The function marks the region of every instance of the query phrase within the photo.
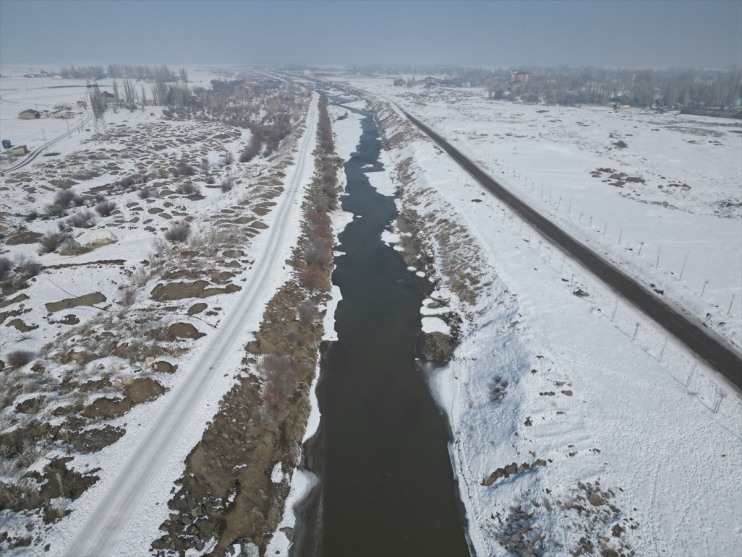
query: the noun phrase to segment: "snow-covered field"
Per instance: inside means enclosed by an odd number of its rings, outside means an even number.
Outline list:
[[[567,107],[519,104],[503,101],[488,101],[482,89],[394,87],[391,79],[348,79],[351,85],[386,96],[433,128],[505,186],[559,223],[562,227],[600,251],[651,286],[696,315],[738,347],[742,346],[742,123],[734,120],[629,109],[615,110],[607,106]]]
[[[250,132],[216,122],[164,120],[162,106],[106,113],[107,138],[92,138],[92,126],[67,135],[65,123],[49,119],[17,121],[17,105],[27,106],[28,98],[15,93],[25,78],[14,77],[3,67],[1,106],[2,135],[33,150],[44,145],[38,130],[42,124],[47,142],[58,133],[66,136],[28,166],[1,177],[2,257],[14,262],[33,260],[43,266],[41,273],[12,288],[3,303],[0,355],[5,362],[10,352],[23,351],[42,357],[43,366],[3,370],[3,395],[2,426],[3,442],[32,426],[81,436],[99,434],[100,418],[89,410],[123,401],[129,385],[160,385],[155,401],[138,400],[128,413],[114,412],[104,424],[122,438],[102,450],[80,450],[68,468],[100,480],[73,501],[63,496],[48,502],[54,517],[0,510],[2,542],[19,554],[34,554],[47,544],[50,554],[101,552],[126,555],[147,553],[169,511],[167,505],[174,482],[182,472],[185,459],[218,409],[218,404],[242,370],[243,348],[259,325],[266,302],[292,274],[286,263],[300,230],[301,200],[314,170],[317,95],[303,101],[312,108],[295,123],[296,131],[269,160],[259,157],[248,163],[225,164],[227,153],[236,159],[250,137]],[[52,233],[65,228],[65,216],[47,218],[44,211],[63,187],[77,195],[81,203],[66,209],[73,215],[91,208],[103,198],[116,201],[116,209],[109,215],[95,214],[91,229],[66,228],[80,245],[80,254],[39,253],[35,235],[30,241],[14,242],[20,235]],[[3,446],[2,497],[15,497],[14,483],[31,493],[42,491],[40,484],[23,473],[47,474],[49,464],[67,455],[46,437],[26,440],[28,465],[20,465],[14,446]],[[156,299],[155,288],[185,278],[203,282],[214,291],[194,306],[192,296]],[[34,101],[39,110],[75,99],[66,88],[55,88],[59,81],[33,79]],[[161,236],[177,221],[187,222],[192,236],[182,250],[170,248]],[[98,291],[104,300],[65,308],[58,314],[46,304],[92,293]],[[178,323],[197,333],[188,340],[159,335]],[[91,248],[88,244],[93,232],[113,231],[115,242]],[[159,357],[137,356],[130,347],[152,348],[157,337]],[[65,418],[76,404],[87,419]],[[206,84],[214,75],[196,73],[195,84]],[[145,176],[147,180],[126,185],[128,176]],[[191,165],[187,177],[171,172]],[[238,243],[223,249],[236,234]],[[84,539],[75,539],[84,527]]]
[[[449,332],[437,314],[454,309],[462,318],[462,338],[451,363],[431,376],[433,391],[449,418],[454,436],[450,449],[469,523],[469,536],[477,555],[535,554],[742,555],[742,402],[737,391],[645,317],[515,218],[428,140],[411,133],[381,154],[387,172],[372,173],[372,185],[389,196],[400,186],[399,208],[413,209],[422,217],[426,244],[434,253],[434,266],[426,270],[439,284],[432,297],[447,306],[420,310],[425,332]],[[742,126],[730,121],[594,107],[562,108],[485,101],[481,91],[391,87],[391,79],[346,78],[350,84],[390,98],[440,132],[495,177],[574,234],[699,318],[739,347],[742,340]],[[21,77],[29,68],[3,68],[0,80],[0,136],[32,150],[57,137],[68,135],[27,167],[0,180],[3,233],[54,231],[55,222],[25,219],[31,209],[52,203],[57,189],[52,180],[74,179],[76,192],[108,185],[133,172],[157,171],[199,151],[217,182],[234,177],[235,188],[225,193],[196,177],[203,199],[174,194],[165,184],[163,197],[142,198],[133,190],[116,197],[120,213],[100,219],[97,228],[114,231],[118,242],[73,257],[76,267],[54,267],[73,260],[55,253],[37,255],[37,243],[2,245],[3,257],[31,257],[45,266],[44,273],[31,280],[31,299],[9,304],[2,312],[20,310],[18,327],[0,323],[0,355],[16,349],[35,352],[70,327],[71,323],[48,313],[43,304],[99,290],[106,298],[106,308],[125,297],[119,286],[138,275],[159,249],[155,240],[175,218],[192,217],[191,229],[208,236],[211,223],[243,203],[261,200],[248,184],[268,182],[275,162],[259,160],[230,169],[221,164],[227,151],[236,155],[249,139],[249,132],[227,134],[214,123],[163,121],[160,109],[105,114],[112,137],[105,145],[88,142],[93,128],[74,129],[84,118],[21,121],[16,114],[27,108],[45,110],[80,100],[83,87],[56,88],[58,80]],[[211,336],[188,341],[188,353],[164,358],[180,367],[172,376],[114,356],[88,364],[67,363],[56,371],[60,378],[73,371],[93,384],[105,371],[122,382],[144,375],[158,379],[170,392],[109,422],[127,429],[121,440],[98,452],[77,456],[73,466],[83,472],[102,467],[101,480],[74,503],[59,497],[54,508],[77,510],[54,525],[34,524],[32,532],[0,509],[0,529],[17,537],[34,536],[29,555],[49,541],[53,555],[63,551],[93,513],[159,415],[166,415],[189,373],[214,345]],[[139,496],[140,512],[128,515],[122,544],[108,553],[146,552],[167,512],[169,489],[239,368],[238,349],[201,399],[159,474]],[[253,281],[258,268],[266,281],[239,327],[244,332],[256,328],[262,304],[288,276],[280,256],[268,271],[257,259],[282,236],[281,251],[299,231],[293,199],[284,191],[273,210],[259,218],[267,228],[252,229],[248,253],[212,258],[236,271],[227,281],[239,285]],[[140,293],[130,311],[146,329],[154,318],[163,328],[180,320],[204,331],[230,332],[240,292],[208,297],[209,312],[194,314],[176,301],[155,315],[153,303]],[[360,133],[359,117],[331,106],[337,151],[344,160],[355,149]],[[303,141],[282,168],[286,184],[307,180],[311,170],[299,162],[314,148],[314,141]],[[313,480],[297,473],[281,528],[294,525],[291,506]],[[24,371],[24,393],[15,404],[58,395],[35,390],[33,371]],[[390,118],[386,136],[401,128],[402,116],[393,107],[379,105],[376,110]],[[65,310],[82,324],[102,314],[94,305]],[[9,430],[27,425],[28,419],[5,407],[2,417]],[[273,537],[270,552],[287,553],[290,542],[281,530]],[[214,74],[189,68],[189,81],[206,86]],[[332,315],[338,296],[336,289],[324,323],[328,341],[333,339]],[[478,282],[462,293],[456,274],[474,274]],[[72,355],[86,340],[72,337],[66,346]],[[75,229],[76,240],[85,245],[92,231]],[[17,470],[4,468],[0,479],[17,481]],[[81,158],[79,152],[103,152],[105,159]],[[99,175],[75,179],[74,172],[92,169]],[[384,235],[391,244],[401,242],[399,230]],[[340,230],[348,216],[338,212],[333,223]],[[306,436],[310,435],[320,418],[313,412]],[[237,335],[233,346],[241,347],[250,334]],[[42,473],[46,459],[30,466]],[[149,293],[157,279],[143,283]]]
[[[433,390],[448,415],[454,435],[451,452],[469,522],[469,534],[477,555],[539,554],[742,555],[742,487],[739,481],[742,458],[742,402],[737,391],[645,317],[514,217],[427,139],[408,131],[390,149],[395,184],[402,186],[399,208],[413,208],[426,224],[423,232],[434,255],[439,288],[431,297],[446,301],[464,317],[462,340],[450,365],[434,373]],[[733,122],[638,113],[614,113],[606,108],[565,108],[486,103],[476,91],[411,92],[387,86],[391,81],[348,78],[350,85],[389,96],[476,158],[496,177],[608,256],[701,317],[737,344],[740,336],[740,171],[740,137]],[[461,300],[452,284],[465,267],[444,273],[448,263],[459,254],[480,277],[472,304]],[[404,128],[400,112],[385,103],[376,106],[389,138]],[[646,180],[613,186],[589,173],[604,166]],[[715,143],[699,142],[700,130],[712,130]],[[452,222],[460,226],[449,235],[435,233]],[[610,142],[624,140],[629,146],[617,151]],[[690,189],[668,187],[668,183],[690,184]],[[473,242],[455,242],[457,236],[469,236]],[[476,258],[464,253],[474,245]]]

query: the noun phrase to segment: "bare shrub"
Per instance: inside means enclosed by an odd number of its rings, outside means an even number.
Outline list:
[[[258,129],[252,129],[253,134],[248,145],[239,156],[239,161],[244,163],[249,162],[256,156],[259,155],[263,145],[263,131]]]
[[[42,265],[35,261],[22,258],[18,262],[16,266],[15,271],[21,280],[26,280],[38,275],[42,269]]]
[[[151,188],[145,187],[138,190],[138,197],[141,199],[147,199],[151,197],[155,197],[154,192]]]
[[[180,162],[176,166],[169,169],[170,173],[175,177],[184,176],[193,176],[196,172],[196,168],[184,162]]]
[[[70,238],[69,234],[46,232],[39,240],[40,247],[38,251],[40,255],[56,251],[57,249],[65,239]]]
[[[58,191],[55,196],[54,203],[62,206],[65,208],[67,208],[76,196],[72,190],[67,189]]]
[[[119,181],[119,186],[123,189],[128,189],[132,187],[136,184],[136,178],[133,176],[128,176]]]
[[[196,185],[189,181],[185,181],[178,185],[175,192],[185,195],[189,195],[196,194],[200,193],[200,188]]]
[[[301,284],[308,290],[311,292],[318,292],[326,289],[328,285],[327,272],[318,265],[309,265],[300,271],[299,276]]]
[[[132,286],[127,286],[122,288],[120,304],[125,307],[133,305],[136,300],[137,296],[137,289]]]
[[[6,356],[6,361],[10,367],[16,369],[21,367],[29,363],[33,359],[33,355],[31,352],[19,350],[10,352]]]
[[[100,201],[95,207],[95,211],[102,217],[109,217],[116,208],[116,203],[112,201]]]
[[[263,375],[264,381],[262,390],[263,398],[267,406],[275,410],[283,406],[297,388],[300,366],[296,359],[291,356],[272,353],[264,356],[259,364],[259,368]]]
[[[67,225],[74,228],[89,228],[93,227],[96,223],[95,215],[91,211],[87,210],[83,210],[76,213],[70,217],[66,221]]]
[[[309,266],[313,266],[315,265],[324,268],[328,268],[332,261],[332,255],[330,250],[326,247],[321,245],[321,240],[317,238],[312,238],[304,248],[303,253],[304,262]]]
[[[64,206],[57,203],[51,203],[53,204],[48,204],[45,208],[47,214],[51,216],[59,217],[64,215],[67,209],[67,206]]]
[[[300,323],[305,327],[309,326],[315,322],[319,315],[318,308],[316,304],[308,300],[302,302],[297,305],[297,313]]]
[[[185,242],[188,238],[191,232],[190,225],[185,221],[181,220],[174,223],[171,226],[164,234],[165,239],[171,242]]]
[[[226,193],[232,190],[234,185],[234,180],[232,177],[228,177],[221,181],[220,188],[223,193]]]
[[[6,279],[10,272],[13,268],[13,264],[11,260],[5,256],[0,259],[0,282]]]
[[[153,239],[152,246],[154,256],[159,257],[163,255],[167,251],[168,247],[167,243],[163,239],[158,236]]]

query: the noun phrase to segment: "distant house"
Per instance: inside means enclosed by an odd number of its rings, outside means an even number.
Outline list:
[[[526,84],[530,82],[533,76],[530,72],[520,71],[516,70],[511,73],[511,83],[514,84],[521,83]]]
[[[33,119],[37,119],[41,118],[41,114],[38,110],[28,109],[19,113],[19,119],[29,120]]]

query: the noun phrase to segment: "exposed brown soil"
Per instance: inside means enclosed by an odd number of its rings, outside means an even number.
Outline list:
[[[92,306],[106,301],[106,297],[100,292],[96,292],[88,294],[79,297],[63,299],[62,301],[46,303],[47,310],[51,313],[79,306]]]
[[[26,230],[17,233],[10,236],[5,239],[5,243],[10,245],[36,244],[43,235],[40,233]]]
[[[168,333],[175,338],[182,338],[197,339],[206,335],[200,332],[196,327],[188,323],[176,323],[169,326]]]
[[[161,556],[171,552],[183,556],[188,548],[204,549],[206,541],[215,538],[219,541],[210,555],[223,555],[229,546],[238,540],[249,540],[259,547],[262,554],[282,515],[284,502],[289,490],[289,477],[300,460],[302,438],[310,409],[309,389],[317,362],[319,344],[323,331],[317,305],[326,299],[331,271],[332,236],[329,217],[319,218],[316,207],[323,207],[325,211],[336,202],[336,173],[339,163],[335,158],[319,156],[317,176],[313,182],[309,201],[304,203],[304,215],[312,214],[304,223],[300,244],[290,262],[299,279],[286,282],[267,305],[259,331],[248,345],[243,363],[246,373],[221,401],[219,411],[186,461],[186,470],[176,485],[181,486],[169,504],[172,514],[159,528],[165,533],[151,545]],[[318,283],[305,272],[312,265],[303,255],[303,245],[318,247],[316,239],[325,236],[328,240],[321,243],[326,262],[318,268],[322,276]],[[261,369],[260,362],[271,356],[289,363],[292,374],[276,378]],[[275,483],[270,479],[273,468],[280,463],[284,478]],[[332,144],[322,143],[325,136],[319,131],[320,153],[332,154]],[[321,107],[320,117],[329,131],[329,119],[325,107]],[[323,163],[331,165],[332,173],[319,173]],[[285,379],[289,382],[278,385],[272,382]]]
[[[235,292],[240,290],[239,285],[230,284],[225,287],[215,287],[205,280],[197,280],[191,283],[185,282],[159,283],[151,292],[151,296],[154,300],[159,301],[178,300],[188,298],[203,298],[222,294]]]

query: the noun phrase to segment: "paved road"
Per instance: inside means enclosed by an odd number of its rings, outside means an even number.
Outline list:
[[[242,349],[238,341],[247,321],[265,302],[265,288],[272,276],[290,254],[292,238],[288,232],[300,216],[301,200],[305,190],[307,170],[314,165],[313,150],[315,145],[318,114],[317,96],[312,100],[307,118],[307,128],[300,142],[295,171],[278,203],[274,223],[266,232],[268,239],[261,253],[254,254],[256,262],[254,273],[237,299],[229,301],[234,304],[222,327],[217,331],[185,379],[171,395],[171,401],[158,418],[152,419],[152,428],[119,471],[113,483],[64,553],[68,557],[97,557],[104,555],[121,554],[121,547],[117,547],[117,542],[126,543],[120,539],[122,532],[139,510],[143,495],[162,469],[179,437],[188,425],[194,408],[198,406],[213,374],[222,374],[223,362],[233,351]]]
[[[642,285],[573,237],[504,188],[435,132],[408,113],[403,111],[409,120],[432,139],[478,182],[540,233],[583,265],[620,295],[632,303],[731,381],[736,386],[742,390],[742,356],[723,339],[709,329],[695,317],[682,312],[660,299]]]

